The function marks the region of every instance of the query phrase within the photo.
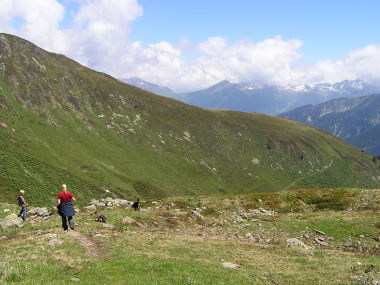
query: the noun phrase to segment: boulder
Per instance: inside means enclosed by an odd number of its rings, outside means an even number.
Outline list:
[[[300,240],[296,238],[291,238],[287,240],[287,244],[291,246],[291,247],[295,247],[307,249],[308,250],[313,249],[313,247],[307,245]]]
[[[233,263],[227,262],[223,262],[222,265],[222,267],[230,269],[236,269],[240,266],[238,265]]]
[[[123,224],[128,225],[134,225],[137,221],[132,218],[131,218],[127,216],[122,220],[122,222]]]
[[[96,211],[97,207],[96,208],[95,204],[92,204],[86,207],[84,207],[85,210],[90,211]]]
[[[199,219],[203,219],[204,218],[203,215],[202,215],[197,211],[195,210],[191,210],[192,215]]]
[[[15,214],[11,214],[11,215],[6,216],[2,222],[0,224],[2,229],[4,230],[8,228],[13,226],[22,227],[22,222],[23,220]]]
[[[352,247],[353,246],[353,242],[351,240],[347,240],[349,241],[345,241],[347,242],[342,245],[345,247]]]
[[[48,208],[42,207],[44,208],[37,207],[35,207],[28,210],[28,214],[31,216],[43,217],[47,217],[52,215],[54,214],[46,209]]]
[[[102,223],[103,227],[109,229],[113,230],[117,228],[113,225],[111,224]]]
[[[135,220],[134,219],[127,216],[122,220],[122,223],[125,225],[132,226],[136,226],[140,228],[144,228],[147,227],[143,224]]]

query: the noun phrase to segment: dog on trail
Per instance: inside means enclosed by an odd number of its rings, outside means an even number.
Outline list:
[[[134,208],[135,211],[139,211],[141,209],[141,205],[139,199],[139,197],[136,202],[133,203],[131,207]]]
[[[97,217],[97,221],[99,222],[106,223],[107,219],[105,215],[101,213],[99,215],[96,211],[95,213]]]

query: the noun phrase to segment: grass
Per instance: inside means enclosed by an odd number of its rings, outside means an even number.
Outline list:
[[[282,211],[272,217],[262,216],[249,217],[240,223],[235,223],[232,216],[250,212],[242,206],[254,199],[253,195],[217,195],[198,197],[180,197],[164,199],[155,202],[142,200],[143,211],[137,212],[124,208],[98,209],[106,214],[108,223],[113,224],[116,229],[109,229],[95,221],[95,215],[82,209],[75,217],[76,233],[65,234],[60,227],[60,219],[57,215],[47,220],[36,220],[32,223],[26,222],[23,228],[14,228],[1,232],[0,255],[0,282],[6,284],[23,283],[34,284],[65,284],[73,282],[71,278],[79,278],[81,284],[271,284],[359,284],[351,280],[352,275],[379,279],[380,263],[378,258],[379,244],[372,238],[380,233],[377,226],[380,190],[341,189],[344,196],[325,190],[306,190],[310,195],[350,199],[350,209],[319,209],[304,203],[302,195],[295,199],[305,206],[298,212]],[[300,195],[298,190],[282,193],[259,194],[261,207],[266,209],[269,204],[275,210],[289,208],[282,203],[294,203],[283,197]],[[318,247],[313,240],[316,236],[315,228],[334,238],[327,247]],[[310,251],[286,246],[286,239],[296,237],[315,248]],[[349,249],[341,245],[349,239],[355,243],[360,240],[364,250],[360,252],[357,246]],[[64,243],[53,248],[48,245],[53,233]],[[142,224],[125,225],[121,222],[126,215]],[[204,219],[196,218],[190,211],[200,206]],[[238,269],[228,269],[221,266],[224,261],[239,265]],[[260,240],[246,238],[247,233],[260,236]],[[358,207],[365,201],[366,209]],[[9,205],[2,205],[0,209],[9,208]]]
[[[32,204],[47,205],[53,202],[62,183],[66,183],[80,201],[90,196],[99,197],[106,194],[103,189],[109,189],[117,196],[150,199],[202,195],[265,192],[304,188],[379,187],[380,170],[369,155],[365,155],[359,150],[319,130],[281,118],[266,115],[203,109],[186,105],[177,101],[152,94],[122,83],[112,77],[91,70],[65,57],[46,52],[19,38],[2,34],[1,45],[10,45],[12,55],[3,59],[6,69],[0,78],[0,123],[5,123],[6,127],[0,126],[0,201],[13,203],[18,189],[24,188]],[[31,57],[46,67],[46,72],[42,72]],[[322,202],[320,207],[330,207]]]

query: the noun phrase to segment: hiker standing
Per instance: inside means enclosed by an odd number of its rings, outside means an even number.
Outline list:
[[[18,199],[18,203],[21,208],[21,209],[18,215],[20,218],[21,216],[24,221],[26,220],[27,205],[29,205],[25,202],[24,195],[24,190],[20,190],[19,193]]]
[[[74,231],[74,222],[73,217],[75,214],[73,206],[71,201],[77,201],[74,197],[71,192],[67,191],[67,187],[66,184],[62,184],[62,192],[59,193],[57,199],[57,204],[58,212],[62,219],[62,226],[65,231],[69,230],[68,229],[67,220],[69,224],[72,231],[73,229]]]

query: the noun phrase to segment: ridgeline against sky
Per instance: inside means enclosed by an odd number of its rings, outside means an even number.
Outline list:
[[[73,0],[17,0],[0,0],[0,31],[21,36],[50,51],[61,53],[99,71],[105,72],[119,78],[136,77],[180,91],[192,90],[204,88],[223,80],[234,82],[251,81],[279,85],[328,82],[332,83],[348,79],[353,80],[359,78],[369,83],[377,83],[380,78],[380,67],[379,24],[377,14],[380,8],[380,2],[372,1],[306,1],[238,1],[192,1],[102,0],[77,1]]]

